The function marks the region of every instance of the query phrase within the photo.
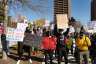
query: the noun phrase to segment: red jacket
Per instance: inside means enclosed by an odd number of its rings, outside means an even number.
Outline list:
[[[42,41],[42,45],[41,45],[43,49],[48,50],[55,50],[56,48],[56,38],[54,37],[43,37]]]

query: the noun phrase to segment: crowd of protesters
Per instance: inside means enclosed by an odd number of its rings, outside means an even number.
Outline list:
[[[68,29],[65,31],[62,29],[57,29],[56,24],[54,28],[55,29],[49,29],[43,28],[37,27],[39,28],[33,28],[32,30],[28,27],[26,28],[24,40],[23,42],[18,42],[18,50],[19,48],[18,52],[20,57],[22,56],[23,51],[22,51],[23,49],[28,52],[29,55],[28,56],[29,59],[31,57],[30,50],[34,49],[33,48],[33,45],[35,50],[41,49],[44,53],[45,57],[45,64],[48,64],[49,61],[47,60],[50,60],[50,64],[53,64],[52,61],[54,59],[53,57],[54,53],[56,58],[57,58],[58,64],[62,64],[60,63],[64,60],[62,58],[64,57],[65,64],[68,64],[69,60],[68,59],[68,54],[71,53],[75,58],[76,59],[76,63],[80,64],[84,63],[86,64],[90,64],[89,60],[91,59],[91,63],[94,64],[92,63],[96,63],[96,54],[95,56],[96,52],[96,35],[95,33],[93,34],[86,32],[82,26],[81,29],[80,33],[75,33],[77,32],[71,33],[69,32],[70,28],[66,28]],[[5,35],[3,33],[1,36],[1,42],[4,43],[4,42],[6,43],[7,42],[6,39]],[[6,51],[5,47],[2,48],[7,52],[7,49]],[[5,46],[5,44],[1,44],[4,46]]]
[[[48,62],[48,58],[47,54],[48,56],[49,54],[50,64],[52,64],[53,57],[52,59],[52,57],[55,50],[55,55],[58,61],[58,64],[60,64],[62,61],[62,59],[64,56],[65,64],[68,64],[69,60],[68,62],[68,54],[70,50],[71,52],[71,54],[75,57],[76,61],[77,64],[84,64],[82,63],[87,64],[91,64],[89,63],[95,64],[96,62],[96,54],[95,56],[96,52],[96,41],[95,37],[96,39],[96,35],[95,33],[93,34],[86,32],[82,26],[81,29],[80,33],[75,33],[77,32],[71,33],[69,33],[69,27],[64,33],[64,30],[62,29],[56,29],[56,26],[54,31],[53,29],[54,32],[51,32],[51,29],[50,31],[46,31],[46,35],[44,36],[43,37],[42,46],[43,44],[42,49],[44,50],[45,56],[45,64],[49,63]]]

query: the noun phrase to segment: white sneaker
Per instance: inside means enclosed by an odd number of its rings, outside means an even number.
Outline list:
[[[8,53],[7,51],[7,55],[10,55],[9,51]]]
[[[16,64],[20,64],[20,60],[18,60]]]
[[[33,60],[29,59],[29,62],[32,63],[32,61]]]

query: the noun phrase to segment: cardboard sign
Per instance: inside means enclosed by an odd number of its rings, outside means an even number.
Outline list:
[[[68,19],[67,14],[58,14],[56,15],[57,21],[57,28],[59,29],[63,29],[68,28]]]
[[[70,33],[74,33],[75,31],[74,27],[70,26],[69,27],[69,31]]]
[[[7,30],[7,35],[6,36],[8,41],[23,41],[24,35],[25,29],[26,31],[27,24],[23,23],[18,23],[17,26],[16,30],[15,28],[12,28],[8,27]]]

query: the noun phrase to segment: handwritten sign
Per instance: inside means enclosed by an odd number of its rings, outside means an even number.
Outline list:
[[[23,23],[18,23],[17,26],[16,30],[15,28],[12,28],[8,27],[7,30],[7,35],[6,36],[8,41],[23,41],[24,35],[25,29],[26,31],[27,24]]]
[[[59,29],[63,29],[68,28],[68,19],[67,14],[58,14],[56,15],[57,21],[57,28]]]

